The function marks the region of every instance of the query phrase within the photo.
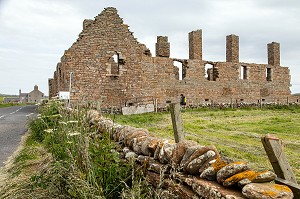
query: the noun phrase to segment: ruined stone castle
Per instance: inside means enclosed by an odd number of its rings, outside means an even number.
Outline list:
[[[272,42],[267,45],[268,55],[268,64],[260,64],[239,62],[239,36],[229,34],[226,38],[226,62],[207,61],[202,59],[202,30],[193,31],[188,34],[189,46],[189,59],[170,58],[170,44],[167,36],[158,36],[156,46],[156,56],[152,56],[151,52],[145,45],[138,42],[128,27],[119,16],[115,8],[108,7],[93,20],[84,20],[83,29],[75,43],[65,52],[57,66],[53,78],[49,79],[49,97],[56,96],[59,91],[67,91],[71,90],[70,95],[71,102],[90,101],[102,101],[102,107],[121,107],[141,104],[156,103],[159,107],[163,107],[169,102],[177,102],[181,93],[185,95],[189,104],[245,102],[243,103],[278,103],[284,103],[291,97],[289,68],[280,66],[280,43]],[[179,73],[179,68],[173,64],[178,61],[182,66],[182,73]]]

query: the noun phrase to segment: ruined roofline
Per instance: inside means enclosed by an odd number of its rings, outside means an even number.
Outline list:
[[[202,60],[202,29],[198,29],[188,33],[189,47],[189,59],[196,59]],[[77,40],[68,50],[72,50],[72,47],[84,37],[86,33],[92,29],[97,22],[103,16],[106,14],[113,15],[111,14],[116,14],[120,20],[123,25],[129,26],[123,23],[123,19],[118,15],[118,10],[114,7],[107,7],[93,19],[85,19],[83,22],[83,28]],[[240,62],[239,57],[239,36],[234,34],[226,35],[226,53],[225,51],[226,58],[225,62],[242,63],[247,63],[245,62]],[[164,57],[169,58],[171,49],[170,47],[170,43],[168,40],[168,36],[157,36],[157,43],[155,44],[156,56],[154,57]],[[272,42],[267,44],[268,52],[268,65],[280,66],[280,44],[276,42]],[[152,57],[152,54],[149,49],[146,45],[138,41],[138,39],[133,36],[137,43],[143,46],[144,50],[144,54]],[[133,35],[133,32],[128,29],[128,31]],[[219,62],[224,62],[222,61],[216,61]]]
[[[148,47],[144,44],[138,41],[138,39],[134,37],[134,32],[130,31],[129,26],[130,25],[125,24],[122,18],[119,16],[118,11],[116,8],[112,7],[107,7],[103,9],[103,11],[96,16],[95,15],[94,19],[84,19],[82,23],[83,28],[81,32],[79,33],[78,37],[74,43],[66,50],[64,51],[72,51],[73,47],[84,38],[87,33],[92,29],[93,29],[97,22],[101,21],[101,17],[105,16],[105,14],[110,15],[115,14],[118,18],[118,20],[120,20],[121,25],[127,28],[129,33],[131,34],[133,38],[139,46],[143,49],[145,53],[144,54],[148,56],[152,56],[150,51]],[[64,53],[61,59],[63,58],[65,53]]]
[[[204,62],[209,62],[213,63],[222,62],[227,62],[243,64],[263,64],[273,66],[280,66],[280,43],[276,42],[272,42],[267,44],[268,58],[268,63],[253,63],[241,62],[239,59],[239,36],[232,34],[226,36],[226,52],[225,50],[226,60],[224,61],[208,61],[202,59],[202,29],[197,29],[199,30],[192,31],[188,33],[189,43],[189,59],[194,59],[201,60]],[[168,41],[168,36],[157,36],[156,51],[156,57],[169,57],[171,49],[170,48],[170,44]],[[177,58],[173,57],[172,59],[176,60]],[[183,58],[182,60],[187,60]],[[157,48],[160,47],[160,49]]]

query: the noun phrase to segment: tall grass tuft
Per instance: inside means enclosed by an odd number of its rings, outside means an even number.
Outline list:
[[[137,198],[155,198],[151,187],[143,176],[144,176],[142,169],[132,161],[128,163],[119,158],[119,149],[117,144],[110,139],[110,132],[98,133],[96,128],[91,127],[89,121],[87,111],[89,107],[70,110],[65,109],[59,101],[51,101],[39,108],[39,114],[37,118],[29,123],[31,134],[29,139],[31,143],[36,143],[47,151],[47,155],[39,156],[30,152],[25,150],[17,158],[18,164],[28,164],[33,158],[37,159],[40,158],[39,166],[35,166],[35,170],[28,179],[20,181],[18,185],[12,185],[13,189],[14,197],[31,198]],[[16,175],[21,175],[19,171]]]

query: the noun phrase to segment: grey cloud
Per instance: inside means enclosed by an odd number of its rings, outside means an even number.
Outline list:
[[[203,29],[203,58],[212,61],[225,61],[225,47],[226,35],[235,34],[240,36],[240,60],[246,62],[267,63],[267,43],[274,41],[281,42],[281,61],[282,65],[290,67],[293,85],[292,92],[300,92],[300,70],[298,66],[300,62],[298,56],[300,52],[299,41],[300,27],[296,25],[300,23],[300,1],[296,0],[283,1],[279,0],[213,0],[188,0],[184,1],[174,0],[154,0],[150,1],[132,0],[125,1],[121,0],[91,0],[87,1],[77,0],[29,0],[25,1],[9,0],[0,0],[0,70],[0,92],[13,93],[19,92],[8,75],[17,73],[20,84],[16,86],[28,91],[32,90],[33,85],[38,83],[43,92],[48,93],[47,79],[52,76],[57,63],[65,50],[69,48],[76,40],[82,28],[82,21],[87,18],[92,19],[106,7],[112,6],[118,8],[119,14],[130,27],[138,41],[146,44],[155,56],[154,46],[158,35],[164,35],[169,36],[172,57],[188,58],[188,32],[198,29]]]

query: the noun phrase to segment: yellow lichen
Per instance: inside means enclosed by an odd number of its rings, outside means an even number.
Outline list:
[[[288,187],[284,185],[273,184],[275,185],[273,186],[274,188],[275,189],[279,191],[292,192],[289,187]],[[263,191],[262,193],[263,195],[275,197],[276,195],[277,194],[273,191]]]
[[[251,181],[255,179],[257,175],[257,172],[249,170],[247,171],[246,171],[236,174],[225,180],[225,182],[235,182],[235,183],[239,182],[239,181],[247,178]]]
[[[274,188],[280,191],[292,192],[290,191],[292,190],[288,187],[284,185],[280,185],[276,184],[275,183]]]
[[[263,191],[262,193],[263,195],[275,197],[276,195],[276,193],[272,191]]]
[[[212,165],[212,166],[217,173],[221,168],[222,168],[228,164],[223,160],[222,161],[219,155],[218,157],[217,155],[216,160]]]
[[[246,164],[245,162],[233,162],[228,165],[233,165]]]

